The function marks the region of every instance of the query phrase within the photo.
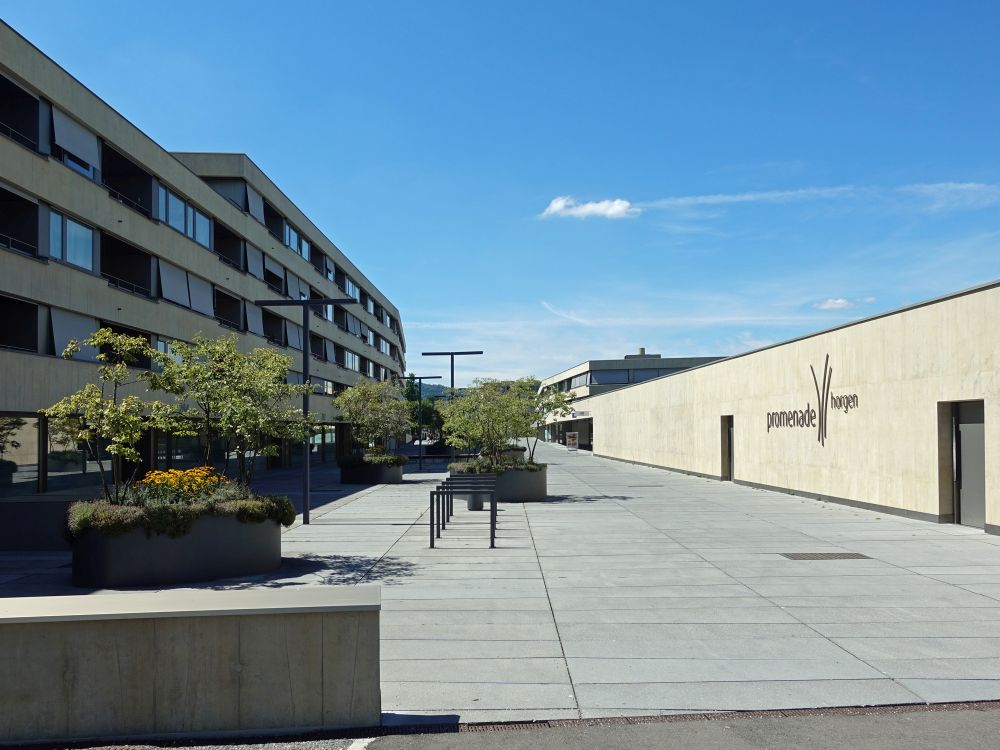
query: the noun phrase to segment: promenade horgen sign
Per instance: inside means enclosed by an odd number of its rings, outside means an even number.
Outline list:
[[[836,410],[848,413],[859,406],[858,394],[831,394],[832,378],[832,369],[829,365],[829,355],[825,356],[821,382],[815,370],[810,364],[810,368],[817,397],[817,408],[813,408],[808,401],[804,409],[767,412],[767,430],[782,428],[817,428],[817,441],[825,446],[829,410],[831,406]]]

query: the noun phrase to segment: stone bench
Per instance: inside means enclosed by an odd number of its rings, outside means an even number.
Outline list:
[[[379,586],[303,587],[282,589],[146,591],[75,596],[0,599],[0,743],[204,735],[250,735],[379,725],[381,708],[379,660]]]

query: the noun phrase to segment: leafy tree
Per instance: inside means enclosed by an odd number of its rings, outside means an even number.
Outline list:
[[[225,473],[229,472],[230,455],[235,453],[237,479],[241,484],[250,485],[257,457],[275,455],[279,451],[273,441],[282,439],[301,440],[313,429],[313,424],[305,421],[301,410],[289,406],[291,399],[306,393],[310,386],[285,383],[291,359],[269,348],[256,348],[245,354],[237,348],[237,336],[213,339],[196,336],[192,343],[171,340],[168,353],[155,352],[151,355],[158,368],[145,376],[151,388],[164,391],[174,396],[178,404],[179,414],[188,420],[189,426],[185,433],[202,437],[205,464],[210,464],[213,439],[221,439],[225,446]]]
[[[373,448],[373,453],[386,453],[385,446],[391,438],[403,435],[411,425],[409,417],[409,408],[402,391],[396,383],[387,380],[380,382],[361,382],[338,395],[334,400],[344,419],[353,425],[355,435],[366,447]]]
[[[134,371],[130,366],[154,354],[145,338],[116,333],[109,329],[103,328],[79,342],[71,339],[62,356],[68,359],[76,355],[84,345],[98,350],[97,358],[100,363],[97,375],[99,384],[89,383],[76,392],[65,397],[42,412],[54,423],[57,433],[85,444],[87,451],[97,464],[103,493],[108,500],[115,503],[122,502],[129,487],[134,482],[139,465],[140,455],[136,448],[145,430],[153,428],[172,432],[182,429],[177,419],[176,408],[158,401],[146,402],[133,393],[127,393],[143,379],[143,374]],[[103,453],[110,455],[110,478],[106,469]],[[133,463],[130,471],[126,462]]]
[[[539,380],[530,377],[516,380],[479,379],[459,397],[438,406],[444,418],[443,428],[447,434],[447,443],[460,448],[478,447],[481,453],[489,462],[499,465],[503,463],[503,451],[518,438],[529,438],[529,462],[533,462],[539,428],[544,425],[549,416],[568,413],[568,403],[573,394],[539,392]]]

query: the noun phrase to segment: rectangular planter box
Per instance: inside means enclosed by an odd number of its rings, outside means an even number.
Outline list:
[[[142,529],[135,529],[116,536],[108,536],[92,531],[86,532],[72,542],[72,579],[75,586],[99,588],[164,585],[212,580],[231,577],[254,575],[277,569],[281,563],[281,541],[280,526],[276,521],[242,522],[233,517],[206,516],[196,520],[187,534],[172,538],[164,534],[148,534]]]
[[[497,500],[502,501],[516,501],[520,502],[545,500],[547,496],[547,466],[540,471],[508,470],[498,475],[496,485]]]
[[[341,484],[397,484],[402,483],[402,466],[388,466],[368,464],[363,464],[359,466],[345,466],[340,468]]]

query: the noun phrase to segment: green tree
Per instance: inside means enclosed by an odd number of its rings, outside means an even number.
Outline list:
[[[144,373],[136,372],[133,365],[154,354],[145,338],[115,333],[109,329],[103,328],[81,341],[71,340],[62,355],[68,359],[76,355],[83,345],[98,349],[97,359],[101,363],[97,372],[98,383],[89,383],[76,392],[65,397],[42,412],[53,422],[58,433],[85,444],[87,451],[97,464],[103,493],[108,500],[115,503],[122,502],[128,489],[135,479],[140,463],[140,455],[136,447],[145,431],[152,428],[172,432],[181,428],[175,407],[156,401],[145,401],[133,393],[129,393],[143,378]],[[105,467],[105,454],[110,456],[110,478]]]
[[[396,383],[387,380],[380,382],[362,382],[344,391],[333,400],[344,419],[352,424],[356,438],[375,453],[384,453],[389,440],[403,435],[411,425],[409,417],[409,408],[402,391]]]
[[[283,439],[302,440],[313,430],[312,421],[306,423],[301,410],[290,406],[291,400],[307,392],[309,385],[294,385],[286,382],[291,359],[269,348],[256,348],[246,354],[237,348],[237,337],[233,335],[214,339],[196,336],[192,343],[171,340],[168,353],[154,352],[152,358],[158,368],[145,376],[151,388],[171,394],[177,401],[179,412],[189,423],[185,434],[201,436],[205,464],[211,463],[212,440],[221,439],[225,447],[225,473],[230,471],[230,455],[236,455],[236,481],[248,485],[252,481],[256,457],[274,455],[279,451],[274,441]]]
[[[514,380],[477,379],[473,387],[451,401],[442,403],[438,407],[444,418],[443,426],[449,444],[461,448],[478,447],[482,455],[493,464],[503,464],[503,451],[519,438],[529,438],[529,461],[533,462],[538,439],[538,431],[550,416],[568,413],[568,404],[573,394],[561,393],[539,392],[539,380],[527,377]]]

